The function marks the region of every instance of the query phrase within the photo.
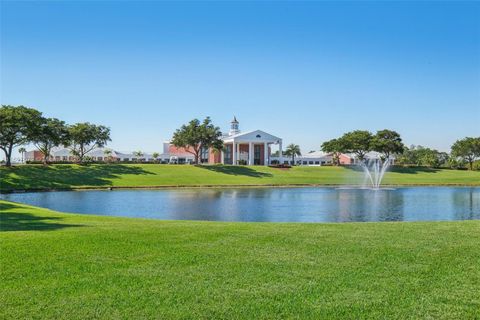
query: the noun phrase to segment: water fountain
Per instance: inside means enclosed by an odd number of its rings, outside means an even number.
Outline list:
[[[363,168],[364,172],[364,187],[366,188],[368,187],[374,189],[379,189],[384,175],[391,163],[391,159],[389,158],[383,160],[379,158],[375,158],[377,159],[372,159],[366,160],[361,163],[361,167]]]

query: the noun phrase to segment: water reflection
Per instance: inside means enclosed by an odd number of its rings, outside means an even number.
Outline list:
[[[252,188],[148,190],[94,191],[33,193],[0,195],[4,199],[44,207],[59,211],[119,216],[140,217],[173,220],[258,221],[303,222],[392,221],[453,220],[480,219],[480,187],[415,187],[405,188],[376,190],[321,188]]]
[[[469,188],[461,192],[455,191],[452,194],[452,204],[454,215],[455,220],[463,220],[480,219],[480,194],[476,188]]]

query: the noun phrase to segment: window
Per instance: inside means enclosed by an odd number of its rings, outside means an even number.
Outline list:
[[[309,161],[309,164],[314,164],[314,162],[313,161]]]
[[[225,146],[224,159],[224,163],[227,164],[232,164],[232,145],[227,145]]]
[[[320,164],[320,161],[315,161],[315,164],[318,164],[316,165]]]
[[[257,134],[256,137],[257,138],[261,138],[261,135]]]
[[[255,145],[254,148],[254,165],[260,165],[261,163],[261,146],[259,145]]]
[[[206,147],[202,147],[201,153],[200,155],[200,159],[201,163],[208,163],[209,153],[209,149]]]
[[[307,165],[308,164],[307,161],[303,161],[303,165]]]

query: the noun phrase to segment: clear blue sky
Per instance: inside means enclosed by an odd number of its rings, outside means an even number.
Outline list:
[[[177,127],[195,117],[209,116],[225,131],[233,115],[237,115],[242,130],[261,129],[284,138],[284,143],[297,142],[304,152],[318,148],[322,142],[354,129],[374,130],[388,128],[400,131],[406,144],[419,144],[445,150],[458,138],[480,135],[480,2],[291,2],[168,3],[150,2],[9,2],[1,1],[1,103],[33,106],[49,116],[63,119],[70,123],[87,121],[111,126],[113,140],[110,146],[119,150],[161,151],[162,141],[169,138]]]

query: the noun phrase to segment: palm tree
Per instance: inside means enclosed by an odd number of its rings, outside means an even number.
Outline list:
[[[140,162],[140,158],[145,154],[143,152],[139,150],[140,151],[134,151],[133,154],[137,159],[137,162]]]
[[[154,152],[152,155],[152,156],[154,159],[156,163],[159,157],[160,156],[158,152]]]
[[[293,157],[292,158],[292,163],[294,166],[295,162],[295,156],[301,156],[301,153],[299,145],[293,144],[291,144],[287,146],[285,153],[285,155]]]
[[[107,159],[107,161],[111,161],[112,150],[108,149],[105,149],[103,152],[105,156]]]
[[[21,155],[22,159],[21,157],[22,164],[24,161],[24,154],[26,153],[26,149],[23,147],[22,147],[18,149],[18,151]]]

